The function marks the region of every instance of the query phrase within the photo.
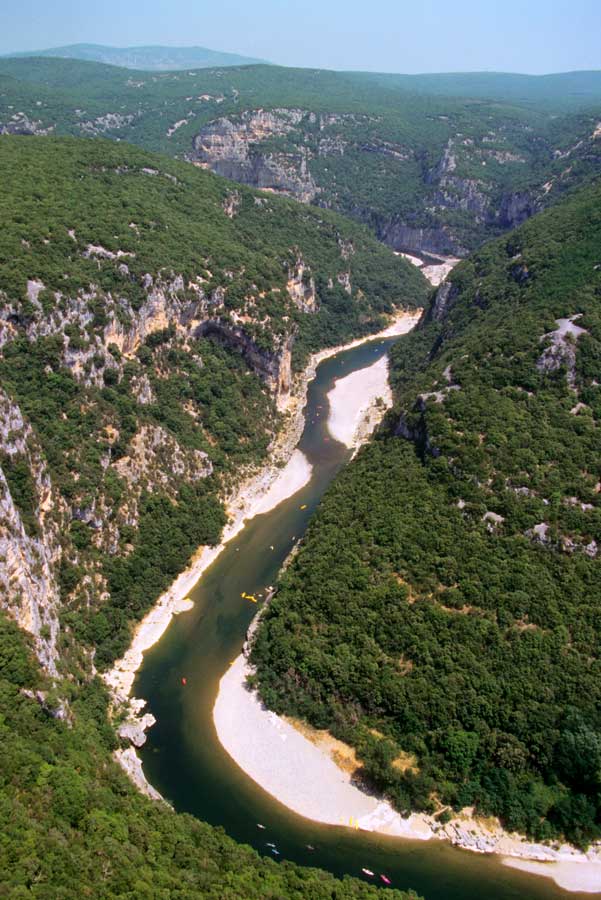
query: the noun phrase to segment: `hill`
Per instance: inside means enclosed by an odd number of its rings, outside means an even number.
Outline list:
[[[344,213],[367,224],[379,239],[397,250],[463,256],[486,240],[516,225],[601,171],[601,113],[597,73],[551,76],[543,82],[517,76],[383,76],[264,66],[157,73],[139,72],[75,59],[0,59],[0,132],[100,136],[125,141],[187,160],[230,178]]]
[[[347,73],[350,77],[375,82],[389,88],[427,95],[493,100],[522,105],[528,104],[555,112],[577,111],[588,106],[598,105],[601,100],[601,71],[575,71],[542,75],[525,75],[517,73],[481,72],[423,74],[412,75],[368,73]]]
[[[111,65],[147,71],[166,71],[195,68],[237,66],[261,63],[266,61],[235,54],[212,50],[204,47],[135,46],[123,48],[92,44],[74,44],[45,50],[20,52],[5,54],[3,58],[22,58],[39,57],[66,58],[98,62]]]
[[[7,136],[0,138],[0,156],[8,185],[2,197],[0,348],[3,420],[8,423],[1,447],[8,535],[15,557],[1,577],[6,600],[20,622],[34,622],[40,654],[50,667],[69,666],[69,644],[94,646],[96,667],[106,665],[128,646],[130,621],[142,616],[199,544],[217,542],[224,519],[220,498],[244,473],[263,459],[278,425],[276,405],[285,405],[293,376],[311,351],[377,329],[397,304],[415,306],[426,295],[423,276],[375,241],[366,230],[329,213],[235,187],[193,167],[111,142]]]
[[[539,840],[561,837],[583,845],[601,837],[601,630],[599,626],[601,509],[599,361],[601,357],[601,182],[596,182],[461,262],[435,294],[417,332],[399,341],[392,353],[392,380],[397,404],[379,435],[342,474],[329,491],[259,628],[253,654],[263,699],[273,710],[301,717],[355,745],[362,761],[366,780],[387,794],[400,810],[422,809],[448,819],[450,810],[471,807]]]
[[[376,329],[397,305],[416,306],[427,294],[423,277],[377,242],[364,228],[332,214],[240,188],[194,167],[114,142],[66,138],[0,136],[0,163],[6,179],[0,205],[3,226],[0,238],[0,728],[5,749],[0,784],[0,809],[11,826],[0,843],[0,893],[12,896],[98,897],[176,895],[212,897],[373,897],[376,888],[286,863],[280,866],[231,841],[220,831],[139,795],[111,756],[120,743],[108,721],[108,696],[97,674],[128,646],[132,627],[201,545],[218,543],[225,518],[223,501],[230,489],[265,461],[294,375],[310,350]]]

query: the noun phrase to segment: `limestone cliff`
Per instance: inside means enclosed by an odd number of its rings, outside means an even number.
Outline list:
[[[195,163],[209,167],[220,175],[261,188],[275,190],[295,197],[303,202],[311,202],[317,196],[318,188],[309,171],[307,150],[301,147],[293,152],[259,152],[257,146],[274,137],[283,137],[295,129],[308,114],[301,109],[277,109],[270,111],[260,109],[246,112],[236,119],[223,117],[204,127],[193,141],[193,149],[189,157]]]
[[[379,118],[352,114],[320,114],[297,107],[247,110],[240,114],[220,117],[205,125],[193,138],[189,160],[234,180],[292,196],[301,201],[342,210],[370,226],[382,241],[398,251],[465,256],[474,244],[474,232],[495,234],[517,225],[543,207],[550,188],[534,181],[530,189],[512,190],[503,186],[512,182],[500,170],[507,169],[517,173],[529,159],[515,150],[513,141],[502,128],[467,139],[459,132],[448,138],[434,164],[426,165],[422,148],[386,138],[379,131]],[[342,193],[337,176],[331,181],[330,168],[319,161],[329,157],[341,160],[331,171],[352,172],[351,181],[362,171],[368,173],[377,159],[381,177],[385,172],[392,190],[394,183],[414,182],[417,174],[419,187],[411,202],[399,201],[398,208],[383,213],[375,195],[365,204],[356,203],[357,190],[347,185]]]
[[[0,387],[0,605],[9,611],[19,624],[33,636],[39,658],[50,673],[56,674],[59,598],[56,574],[61,558],[60,532],[67,518],[65,505],[51,483],[47,467],[30,425],[25,420],[19,408]],[[23,489],[23,481],[29,481],[29,491]]]

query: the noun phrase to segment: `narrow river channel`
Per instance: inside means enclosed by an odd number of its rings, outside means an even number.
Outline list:
[[[221,747],[214,728],[212,711],[220,679],[233,659],[240,653],[248,626],[257,608],[239,597],[242,591],[257,594],[275,582],[281,565],[306,528],[313,511],[337,471],[350,459],[350,451],[327,436],[327,394],[336,379],[376,362],[398,337],[363,344],[322,363],[309,389],[305,428],[299,445],[313,466],[313,478],[300,492],[271,511],[252,520],[224,550],[190,593],[195,608],[175,618],[160,642],[147,652],[133,688],[134,696],[144,698],[157,720],[140,752],[146,777],[178,811],[186,811],[212,824],[222,826],[230,836],[267,854],[266,841],[276,841],[283,859],[326,869],[339,876],[347,874],[361,877],[362,866],[387,874],[396,888],[412,888],[429,900],[554,900],[558,898],[580,900],[591,895],[563,892],[551,880],[529,876],[503,866],[496,857],[474,854],[438,841],[412,841],[316,824],[289,811],[244,774]],[[267,831],[257,829],[258,822],[266,824]]]

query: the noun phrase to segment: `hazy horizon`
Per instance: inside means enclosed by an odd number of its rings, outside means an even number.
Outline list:
[[[352,69],[334,68],[326,66],[295,65],[275,62],[269,59],[257,59],[256,65],[269,64],[295,68],[318,69],[342,72],[346,71],[361,72],[376,74],[415,75],[447,75],[478,74],[521,75],[531,77],[540,77],[581,72],[593,72],[601,71],[601,61],[597,67],[585,68],[559,69],[533,73],[522,70],[496,69],[466,69],[426,70],[411,72],[401,70],[369,69],[356,68]],[[31,55],[37,51],[59,50],[65,48],[81,46],[95,46],[115,50],[138,50],[146,48],[160,48],[178,50],[206,49],[219,53],[243,56],[249,55],[238,50],[232,50],[219,47],[194,44],[160,43],[156,42],[139,44],[103,44],[92,41],[74,41],[68,43],[19,49],[5,50],[0,51],[0,56],[6,57],[21,54]]]
[[[202,46],[218,52],[233,53],[292,67],[407,74],[424,74],[480,72],[537,75],[601,69],[601,5],[595,0],[531,0],[526,9],[523,0],[509,0],[485,5],[475,0],[454,0],[451,16],[444,0],[424,0],[418,8],[398,0],[375,0],[368,7],[358,0],[306,0],[300,14],[283,0],[256,0],[251,5],[237,0],[223,0],[217,9],[203,0],[174,0],[169,4],[156,0],[130,0],[126,7],[116,0],[108,0],[91,12],[72,0],[55,0],[51,8],[41,0],[25,0],[17,7],[3,13],[0,40],[0,54],[6,54],[50,49],[73,44],[97,44],[122,48],[147,46],[184,47]]]

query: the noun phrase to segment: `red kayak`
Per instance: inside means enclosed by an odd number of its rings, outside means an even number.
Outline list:
[[[391,885],[392,882],[391,881],[386,875],[382,874],[381,873],[380,877],[383,882],[387,885]]]

